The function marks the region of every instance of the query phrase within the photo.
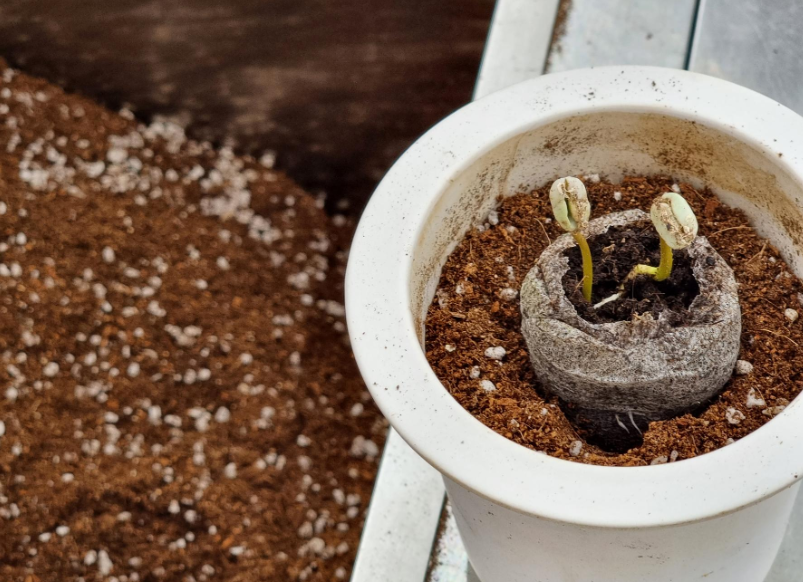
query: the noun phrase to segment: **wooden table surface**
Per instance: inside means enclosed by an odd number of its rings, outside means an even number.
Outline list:
[[[0,4],[0,55],[14,65],[115,107],[128,102],[145,118],[153,114],[175,116],[189,124],[191,136],[235,143],[246,151],[276,150],[278,165],[311,191],[325,190],[333,197],[348,197],[359,208],[393,160],[428,127],[470,99],[495,0],[215,0],[3,0]]]

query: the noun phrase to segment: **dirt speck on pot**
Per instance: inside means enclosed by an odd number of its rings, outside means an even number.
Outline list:
[[[347,344],[342,297],[345,251],[351,228],[347,220],[329,221],[316,201],[283,176],[253,159],[187,139],[180,127],[161,121],[142,126],[127,110],[117,114],[8,68],[0,61],[0,476],[0,580],[198,580],[346,580],[354,557],[386,426],[361,383]]]
[[[803,286],[770,243],[755,234],[743,212],[725,206],[709,190],[699,191],[670,177],[657,176],[648,178],[630,177],[617,184],[584,180],[593,209],[592,218],[633,208],[648,211],[652,200],[664,192],[679,190],[698,216],[700,231],[733,270],[739,289],[739,301],[742,314],[742,330],[739,365],[721,393],[699,410],[673,419],[652,422],[643,435],[643,443],[622,453],[607,452],[587,442],[566,417],[555,398],[548,395],[536,381],[520,329],[521,321],[519,298],[500,302],[499,293],[504,286],[516,290],[547,245],[561,234],[560,228],[550,220],[549,185],[499,201],[497,209],[499,225],[469,232],[444,265],[437,292],[444,294],[460,284],[463,293],[451,293],[447,309],[433,301],[426,320],[427,357],[438,377],[460,404],[494,431],[525,446],[561,458],[602,465],[648,465],[657,459],[673,462],[715,450],[749,434],[781,411],[803,389],[803,334],[798,323],[785,314],[787,309],[798,309]],[[484,350],[502,344],[507,352],[503,361],[488,360]],[[494,385],[494,391],[486,391],[477,378]],[[457,348],[453,353],[441,349],[447,343]]]

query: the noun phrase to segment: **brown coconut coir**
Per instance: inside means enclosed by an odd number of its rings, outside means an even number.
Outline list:
[[[386,426],[361,383],[347,344],[342,300],[345,248],[352,229],[345,219],[327,219],[320,204],[271,167],[270,155],[258,161],[187,139],[180,127],[160,121],[144,127],[127,110],[117,114],[41,81],[13,71],[0,62],[0,533],[0,580],[14,582],[100,580],[137,581],[333,581],[349,576]]]
[[[803,288],[774,247],[755,233],[743,212],[724,206],[710,190],[698,191],[686,184],[677,184],[669,177],[649,177],[631,177],[616,185],[593,178],[584,180],[592,206],[592,218],[636,207],[648,212],[652,200],[661,193],[679,188],[698,216],[701,232],[732,268],[739,286],[739,298],[742,314],[742,339],[737,371],[719,396],[696,413],[650,424],[641,445],[624,453],[609,453],[585,442],[560,409],[557,399],[548,395],[536,381],[522,334],[518,291],[522,281],[547,245],[563,232],[550,218],[549,185],[502,200],[485,225],[468,233],[446,262],[426,322],[426,356],[442,383],[464,408],[493,430],[522,445],[557,457],[592,464],[621,466],[644,465],[689,458],[723,447],[765,424],[803,389],[803,330],[798,319]]]

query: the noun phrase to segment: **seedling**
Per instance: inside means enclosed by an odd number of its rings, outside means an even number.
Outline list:
[[[640,274],[652,275],[655,280],[660,282],[668,279],[671,274],[673,263],[673,250],[678,250],[688,247],[697,236],[698,224],[695,214],[687,202],[680,194],[673,192],[668,192],[657,198],[653,202],[650,213],[651,219],[659,235],[660,241],[661,256],[659,266],[638,265],[634,268],[635,274],[631,273],[628,278],[634,277]]]
[[[581,230],[587,223],[590,217],[591,207],[584,184],[579,179],[572,177],[566,177],[555,180],[550,190],[550,200],[556,221],[561,227],[572,235],[581,251],[583,270],[583,295],[586,301],[591,301],[593,282],[593,267],[590,249],[587,241]]]
[[[649,275],[659,282],[668,279],[671,275],[673,263],[673,251],[688,247],[696,238],[698,230],[698,224],[695,214],[687,202],[680,194],[673,192],[668,192],[655,199],[652,204],[650,213],[651,219],[659,235],[661,255],[660,262],[658,267],[640,264],[635,266],[621,284],[619,292],[605,299],[593,307],[598,308],[607,303],[620,298],[623,294],[625,285],[640,275]]]

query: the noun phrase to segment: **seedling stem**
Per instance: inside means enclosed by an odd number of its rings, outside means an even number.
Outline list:
[[[584,184],[579,179],[572,177],[565,177],[555,181],[550,190],[550,199],[556,221],[564,230],[571,233],[581,251],[583,267],[583,295],[587,302],[591,300],[593,285],[593,264],[590,249],[587,241],[581,230],[587,223],[590,216],[590,204]]]
[[[593,266],[590,248],[586,239],[580,232],[576,231],[571,233],[581,251],[583,271],[583,287],[582,291],[585,299],[590,302],[591,300],[593,284]]]

